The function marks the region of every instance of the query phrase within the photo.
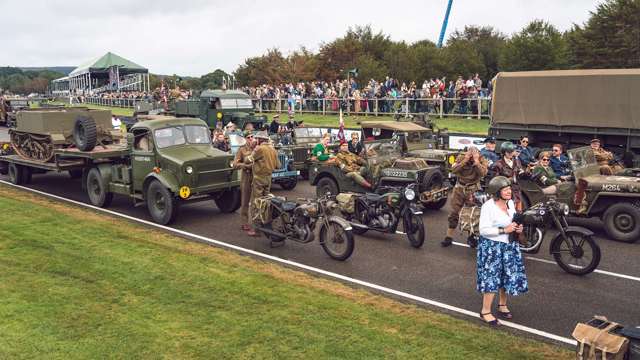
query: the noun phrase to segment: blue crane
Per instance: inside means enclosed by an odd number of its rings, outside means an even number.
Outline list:
[[[446,11],[438,41],[437,46],[439,48],[443,47],[442,46],[448,23],[448,21],[452,5],[453,0],[448,0],[448,3]]]

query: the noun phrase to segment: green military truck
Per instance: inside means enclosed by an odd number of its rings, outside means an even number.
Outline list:
[[[204,90],[197,99],[182,100],[174,102],[174,112],[176,117],[193,117],[203,119],[213,130],[220,121],[223,126],[232,121],[239,129],[243,129],[247,123],[252,123],[255,129],[261,129],[267,121],[266,115],[256,115],[251,98],[248,94],[238,90]]]
[[[18,155],[0,155],[0,173],[9,175],[9,179],[14,185],[30,184],[33,174],[48,172],[68,172],[72,178],[82,178],[82,188],[86,191],[91,205],[108,208],[115,194],[130,197],[134,206],[146,205],[152,219],[159,224],[169,224],[175,219],[182,204],[198,201],[214,201],[221,212],[230,214],[240,207],[239,179],[237,172],[232,167],[233,156],[213,148],[208,127],[202,120],[189,118],[164,118],[140,122],[134,125],[126,137],[126,143],[97,144],[92,150],[82,150],[75,146],[53,148],[53,161],[44,161]],[[72,128],[78,114],[70,110],[66,126]],[[47,120],[46,112],[41,119]],[[17,126],[21,127],[19,115]]]
[[[550,148],[555,143],[562,143],[567,149],[587,145],[594,136],[601,139],[603,146],[612,151],[629,167],[640,167],[640,102],[636,100],[640,92],[640,69],[602,69],[600,70],[564,70],[521,72],[501,72],[494,79],[491,119],[489,134],[495,136],[498,141],[508,141],[517,142],[521,136],[528,136],[532,146],[540,148]]]

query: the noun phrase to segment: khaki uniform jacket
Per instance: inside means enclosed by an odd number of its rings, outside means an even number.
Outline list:
[[[484,157],[480,156],[478,165],[474,163],[473,159],[469,159],[466,163],[464,159],[464,154],[460,154],[456,159],[455,163],[452,166],[451,171],[457,178],[458,183],[462,185],[467,185],[476,184],[480,182],[484,176],[486,176],[488,169],[488,161]]]
[[[365,165],[365,161],[361,158],[353,153],[340,151],[336,157],[336,162],[340,169],[346,173],[359,171],[361,165]]]
[[[277,152],[272,145],[264,143],[255,148],[252,156],[253,158],[253,166],[252,168],[254,177],[271,177],[272,172],[276,169],[281,167],[278,157]]]
[[[614,158],[612,153],[601,148],[595,150],[592,149],[588,151],[594,155],[595,159],[600,166],[608,166],[610,161],[612,161]]]
[[[252,164],[250,162],[249,157],[253,151],[248,145],[243,145],[245,146],[240,147],[237,152],[234,160],[234,168],[240,169],[244,172],[250,173],[252,168]]]

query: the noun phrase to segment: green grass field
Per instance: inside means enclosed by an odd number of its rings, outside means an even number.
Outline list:
[[[409,359],[468,359],[473,358],[514,359],[571,358],[568,350],[526,339],[498,330],[429,311],[272,264],[171,236],[82,209],[64,205],[0,185],[0,212],[12,215],[0,217],[0,348],[1,359],[186,358],[232,358],[257,359],[278,358],[313,359],[336,358],[369,359],[386,358]]]
[[[488,130],[489,122],[487,119],[477,119],[474,117],[470,119],[462,117],[446,117],[441,119],[434,117],[434,121],[439,128],[448,128],[450,132],[458,132],[479,135],[486,135]],[[338,126],[339,119],[338,115],[332,115],[310,114],[307,113],[303,114],[296,114],[295,117],[298,121],[302,120],[307,126],[334,127]],[[357,128],[360,121],[375,120],[393,120],[392,116],[345,116],[345,126],[351,128]],[[110,109],[115,115],[132,116],[134,110],[115,107],[109,107],[86,104],[82,105],[92,108]],[[270,121],[275,113],[264,113]],[[279,116],[286,122],[287,117],[286,113]]]

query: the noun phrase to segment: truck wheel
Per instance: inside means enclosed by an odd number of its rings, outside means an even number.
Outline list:
[[[224,191],[219,197],[214,200],[217,206],[222,213],[232,213],[236,211],[240,207],[241,203],[241,195],[238,187],[233,189]]]
[[[80,116],[76,118],[73,131],[73,136],[74,142],[77,148],[82,151],[91,151],[95,146],[97,142],[97,128],[94,118],[84,116]]]
[[[178,213],[179,205],[178,199],[158,180],[153,180],[147,188],[146,197],[147,208],[152,218],[155,222],[163,225],[167,225],[174,221]]]
[[[109,207],[111,203],[113,198],[113,193],[108,191],[108,184],[104,180],[100,173],[99,169],[94,167],[95,168],[90,169],[87,175],[86,186],[87,193],[91,204],[98,207],[104,208]]]
[[[426,184],[426,190],[429,191],[439,189],[443,187],[444,183],[442,174],[439,172],[434,172],[428,177],[424,180],[424,184]],[[427,203],[423,203],[424,207],[431,210],[438,210],[445,206],[447,202],[447,197],[439,200],[435,202]]]
[[[291,190],[295,188],[297,184],[297,178],[293,178],[279,183],[280,187],[285,190]]]
[[[637,241],[640,237],[640,208],[629,202],[621,202],[613,205],[606,210],[603,217],[604,227],[607,234],[612,238],[618,241],[630,243]]]
[[[73,169],[68,171],[70,179],[77,179],[82,178],[83,172],[83,170],[81,169]]]
[[[329,193],[333,195],[338,195],[339,191],[337,183],[332,179],[328,177],[324,177],[317,182],[316,189],[316,193],[317,197],[322,197]]]
[[[23,180],[21,166],[14,163],[9,163],[8,167],[8,171],[9,179],[11,183],[17,185],[21,185],[23,184]]]

